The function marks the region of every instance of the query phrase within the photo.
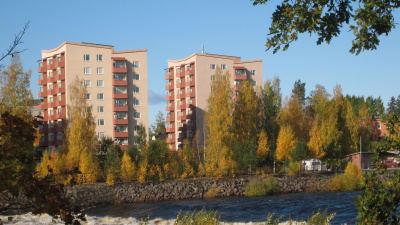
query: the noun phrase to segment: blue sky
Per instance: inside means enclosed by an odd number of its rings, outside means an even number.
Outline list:
[[[272,79],[275,75],[280,78],[283,97],[290,95],[294,82],[299,79],[306,84],[307,95],[317,84],[322,84],[331,94],[335,84],[341,84],[344,94],[381,97],[386,105],[391,96],[399,96],[400,72],[399,68],[400,50],[400,29],[392,31],[388,37],[382,37],[378,50],[362,52],[358,57],[347,52],[351,48],[352,33],[347,32],[349,27],[344,27],[342,35],[332,41],[330,45],[323,44],[319,46],[315,44],[317,36],[305,34],[286,51],[273,54],[265,51],[265,46],[271,14],[275,10],[275,5],[253,6],[250,0],[207,0],[195,1],[191,0],[181,1],[176,0],[158,1],[75,1],[33,1],[27,0],[21,1],[1,0],[0,5],[0,52],[4,52],[11,43],[15,34],[19,32],[25,23],[30,20],[30,27],[19,49],[28,49],[21,56],[25,70],[32,69],[31,88],[36,98],[39,90],[38,84],[37,62],[41,57],[41,49],[53,49],[65,41],[84,42],[113,45],[115,50],[148,49],[149,122],[152,123],[158,111],[165,113],[165,89],[164,70],[167,66],[167,60],[183,58],[200,51],[203,43],[207,53],[238,56],[244,60],[263,59],[263,80]],[[399,23],[400,13],[396,11],[395,18]],[[8,66],[9,58],[1,62]]]

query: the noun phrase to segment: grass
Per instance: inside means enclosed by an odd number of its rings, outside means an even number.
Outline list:
[[[177,225],[216,225],[221,223],[220,220],[220,215],[218,211],[214,211],[212,210],[208,211],[203,208],[203,209],[197,212],[195,211],[191,212],[187,212],[184,216],[180,213],[179,213],[174,224]]]
[[[214,185],[205,193],[204,197],[208,199],[210,199],[215,198],[220,190],[221,189],[217,187]]]
[[[273,177],[267,177],[266,179],[258,180],[254,180],[250,182],[249,183],[245,188],[245,196],[251,197],[264,196],[275,194],[280,192],[279,184],[278,184],[277,180]]]
[[[361,190],[361,179],[355,175],[351,174],[344,173],[344,174],[335,175],[334,177],[325,184],[325,189],[328,191],[334,192],[338,192],[343,191],[343,192]]]

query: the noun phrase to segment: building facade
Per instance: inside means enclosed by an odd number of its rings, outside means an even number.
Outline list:
[[[144,125],[148,131],[148,101],[147,78],[147,49],[120,51],[114,51],[114,46],[85,43],[65,42],[53,50],[42,50],[42,58],[39,62],[38,74],[40,73],[38,82],[40,86],[39,98],[44,99],[38,109],[43,109],[44,123],[40,130],[41,137],[40,146],[45,147],[60,147],[63,142],[63,135],[65,127],[70,96],[74,94],[69,92],[69,86],[77,78],[83,81],[87,91],[86,97],[88,104],[92,106],[93,117],[95,118],[97,137],[112,137],[116,145],[126,146],[134,144],[137,125]]]
[[[167,138],[166,140],[171,150],[176,150],[181,147],[184,139],[192,139],[196,132],[203,137],[204,131],[204,118],[207,105],[207,100],[211,91],[211,81],[213,80],[216,68],[218,67],[222,70],[223,74],[227,71],[231,74],[231,81],[233,89],[237,93],[240,83],[246,80],[252,82],[254,86],[261,86],[263,82],[262,73],[262,60],[241,61],[241,57],[236,57],[210,54],[196,53],[186,58],[178,60],[168,60],[168,66],[165,77],[167,94],[166,98],[167,104],[166,110],[167,114],[166,120],[167,124]]]

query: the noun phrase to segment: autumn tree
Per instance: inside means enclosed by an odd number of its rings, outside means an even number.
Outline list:
[[[292,97],[287,100],[283,105],[280,111],[278,116],[277,121],[281,127],[284,126],[290,126],[293,131],[294,134],[296,139],[303,141],[307,141],[308,137],[308,131],[307,129],[308,127],[305,115],[303,110],[297,97]]]
[[[320,119],[327,109],[327,104],[329,103],[331,96],[324,86],[317,84],[314,90],[310,92],[309,105],[310,108],[313,113],[313,117],[315,117],[315,115],[319,115]]]
[[[197,162],[196,157],[194,154],[193,149],[190,142],[188,140],[184,140],[183,144],[183,148],[178,150],[178,154],[180,161],[182,165],[182,173],[181,178],[193,177],[197,174],[198,168],[198,160]]]
[[[68,105],[68,114],[66,134],[66,143],[64,146],[64,152],[67,152],[67,168],[71,170],[72,169],[79,166],[81,153],[86,152],[93,154],[96,152],[96,147],[94,144],[97,140],[95,132],[96,125],[92,114],[92,107],[87,103],[86,99],[86,95],[87,91],[83,83],[83,80],[76,78],[69,87],[70,95],[70,105]]]
[[[246,140],[250,140],[256,137],[257,131],[256,129],[257,119],[258,99],[256,95],[252,84],[248,81],[243,81],[239,86],[239,97],[235,104],[233,115],[233,128],[235,135],[235,142],[238,143]]]
[[[371,134],[372,118],[369,114],[366,104],[363,104],[359,110],[358,117],[360,121],[359,122],[359,134],[361,137],[361,143],[362,151],[365,152],[369,151],[370,144],[371,138]]]
[[[281,127],[278,137],[276,153],[276,156],[277,160],[282,161],[290,160],[292,159],[290,155],[290,153],[294,150],[296,142],[297,141],[294,134],[293,130],[290,126],[286,125],[285,125]]]
[[[13,115],[17,115],[22,118],[28,121],[33,119],[28,112],[30,112],[33,105],[33,98],[32,94],[30,90],[30,85],[31,71],[25,72],[24,71],[22,63],[18,54],[15,54],[11,59],[11,64],[6,69],[1,72],[0,79],[1,92],[0,111],[2,113],[8,112]]]
[[[268,141],[268,137],[265,131],[263,129],[259,135],[259,137],[257,147],[256,154],[259,160],[262,161],[266,160],[268,156],[270,151],[270,147]]]
[[[112,186],[115,182],[120,180],[121,176],[121,163],[122,153],[121,149],[117,146],[113,145],[114,146],[111,146],[106,155],[104,166],[104,170],[107,184]]]
[[[208,174],[220,177],[227,174],[232,171],[233,167],[232,155],[232,146],[233,134],[232,130],[233,122],[232,112],[233,104],[233,93],[230,81],[230,75],[228,71],[223,75],[221,69],[217,67],[214,75],[215,79],[211,83],[211,91],[207,101],[207,110],[205,118],[206,138],[206,169]]]
[[[127,152],[124,152],[121,163],[121,177],[122,181],[127,182],[129,182],[135,179],[135,166],[131,159],[131,158]]]
[[[232,158],[234,160],[235,170],[240,174],[241,174],[247,170],[249,170],[250,175],[252,172],[252,166],[253,166],[257,163],[258,159],[257,159],[255,146],[253,142],[253,141],[246,140],[239,143],[234,146],[234,148]]]
[[[387,1],[378,3],[371,0],[366,0],[359,4],[354,4],[354,1],[319,1],[315,0],[289,1],[284,1],[280,4],[272,15],[272,21],[269,30],[269,37],[266,44],[267,50],[273,48],[275,54],[282,46],[284,51],[288,49],[290,44],[298,39],[300,33],[316,34],[318,36],[317,45],[325,42],[329,44],[333,37],[339,36],[344,25],[354,21],[348,28],[353,32],[355,38],[352,42],[352,46],[349,52],[358,54],[362,51],[367,50],[375,50],[379,44],[379,37],[382,35],[388,35],[395,26],[394,16],[393,13],[400,5],[398,1]],[[271,0],[252,0],[254,5],[267,4]]]
[[[78,175],[78,181],[81,183],[93,184],[94,183],[99,179],[102,174],[101,168],[99,163],[92,152],[86,151],[85,151],[80,154],[79,169],[81,173],[81,174]]]
[[[164,180],[165,178],[165,165],[167,164],[168,160],[168,146],[165,140],[161,140],[160,139],[150,142],[148,146],[144,156],[146,161],[148,173],[150,178],[155,179]]]
[[[318,117],[316,118],[315,118],[311,129],[309,134],[310,138],[309,142],[308,142],[307,146],[310,152],[310,157],[313,158],[320,159],[325,156],[326,153],[325,152],[323,148],[323,142],[320,125],[319,125],[318,121]]]

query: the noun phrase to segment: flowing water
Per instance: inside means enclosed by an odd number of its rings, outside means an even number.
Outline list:
[[[251,198],[247,197],[229,198],[184,200],[147,203],[139,203],[97,207],[88,209],[86,211],[89,224],[138,224],[141,219],[145,219],[149,216],[151,224],[172,224],[179,212],[183,214],[188,211],[199,210],[203,208],[209,210],[218,210],[221,216],[221,221],[232,224],[251,224],[265,222],[269,213],[275,213],[275,216],[285,215],[281,222],[289,220],[289,217],[294,220],[305,220],[311,216],[313,212],[322,211],[327,209],[328,213],[337,213],[330,224],[355,224],[356,220],[356,207],[353,205],[355,196],[361,192],[343,192],[341,193],[307,193],[285,194],[273,196]],[[44,216],[40,217],[36,217],[26,214],[19,217],[14,218],[12,224],[48,224],[52,219]],[[7,217],[1,217],[4,223],[6,222]],[[16,222],[19,220],[24,223],[20,223]]]

